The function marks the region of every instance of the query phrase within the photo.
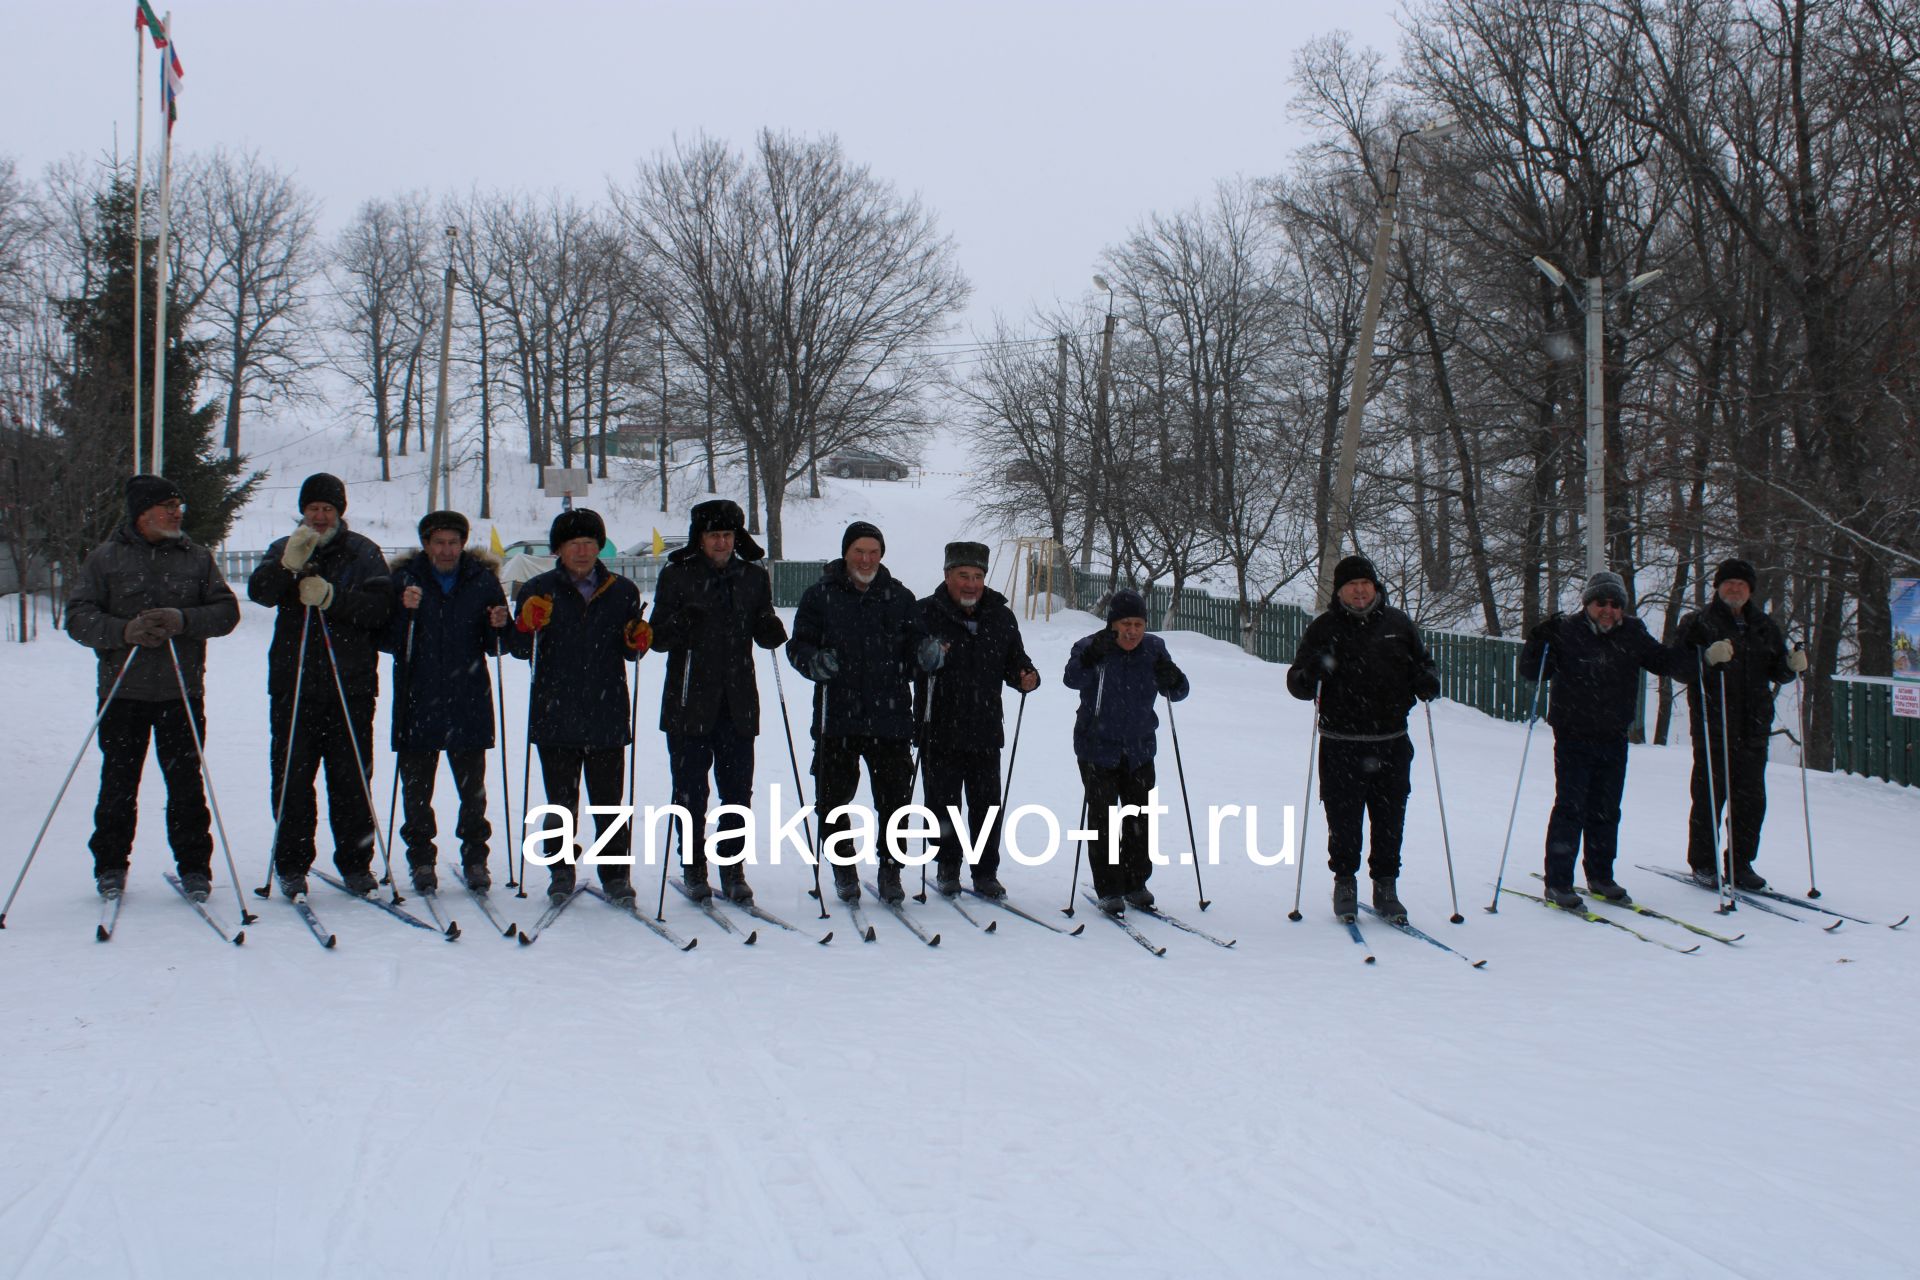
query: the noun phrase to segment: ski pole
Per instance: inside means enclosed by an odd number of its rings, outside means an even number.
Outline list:
[[[1721,740],[1723,768],[1722,779],[1725,791],[1726,823],[1725,858],[1725,893],[1723,914],[1734,910],[1733,883],[1735,854],[1733,849],[1734,837],[1730,742],[1725,682],[1724,664],[1717,672],[1720,700]]]
[[[201,773],[206,785],[208,798],[223,854],[227,863],[243,926],[258,919],[248,911],[239,884],[239,879],[219,807],[212,777],[194,707],[190,698],[173,638],[169,636],[167,642]]]
[[[1020,695],[1020,700],[1016,717],[1016,725],[1011,744],[1006,774],[1003,782],[1001,803],[1004,814],[1006,798],[1010,791],[1011,779],[1017,755],[1021,728],[1024,716],[1024,709],[1027,698],[1027,692],[1023,690]]]
[[[1319,732],[1319,693],[1316,688],[1306,775],[1305,793],[1301,809],[1301,827],[1296,863],[1296,892],[1293,908],[1288,914],[1289,921],[1298,922],[1303,918],[1300,908],[1303,883],[1307,833],[1310,825],[1311,801],[1314,784],[1314,770]]]
[[[1797,680],[1796,696],[1801,730],[1799,749],[1800,777],[1803,802],[1803,816],[1808,854],[1810,887],[1806,897],[1813,899],[1820,898],[1814,866],[1814,842],[1811,828],[1806,756],[1808,739],[1808,730],[1804,692],[1806,679],[1804,671]]]
[[[1189,795],[1184,773],[1184,769],[1171,696],[1163,694],[1166,698],[1168,721],[1175,755],[1177,775],[1180,783],[1196,883],[1199,910],[1204,912],[1211,904],[1205,896],[1201,880],[1200,863]]]
[[[927,725],[930,718],[932,703],[938,677],[936,672],[929,675],[926,701],[920,719],[920,741],[916,744],[908,800],[911,804],[914,789],[923,785],[922,771],[926,747]],[[920,864],[920,891],[915,897],[916,902],[924,904],[927,900],[927,878],[926,861]]]
[[[520,825],[515,833],[516,837],[524,834],[529,807],[530,776],[532,747],[531,734],[534,716],[538,654],[539,630],[534,630],[531,645],[526,737],[523,754],[523,770],[522,803],[520,809]],[[522,844],[520,862],[519,885],[515,896],[526,898],[526,852]],[[519,843],[517,837],[508,848],[510,865],[513,845]],[[510,866],[509,880],[513,879]]]
[[[1069,897],[1063,914],[1071,919],[1075,913],[1075,900],[1077,896],[1077,882],[1082,850],[1084,842],[1076,839],[1074,843],[1075,851],[1072,879],[1070,885]],[[1076,830],[1087,830],[1087,823],[1090,812],[1090,795],[1083,793],[1082,817]],[[1083,788],[1085,783],[1085,776],[1083,771]]]
[[[797,802],[804,808],[806,803],[797,760],[797,756],[784,689],[779,656],[775,651],[769,650],[770,661],[775,677],[776,688],[794,780]],[[814,843],[810,820],[805,820],[803,825],[813,866],[814,887],[812,892],[820,907],[820,919],[831,918],[824,905],[819,872],[819,852]]]
[[[1517,816],[1517,810],[1530,750],[1531,739],[1539,717],[1539,707],[1545,680],[1545,673],[1551,646],[1543,643],[1540,662],[1536,677],[1534,695],[1530,712],[1508,825],[1492,900],[1484,910],[1497,915],[1499,902],[1498,895],[1504,880],[1504,871],[1510,851],[1511,840]]]
[[[255,889],[256,896],[265,899],[271,896],[275,868],[277,864],[278,845],[282,824],[304,678],[304,658],[311,629],[312,606],[304,606],[300,641],[296,658],[296,677],[286,732],[287,742],[277,794],[273,835],[269,847],[269,863],[263,885]]]
[[[410,726],[411,659],[417,610],[409,612],[404,658],[396,675],[395,705],[393,714],[397,722],[404,715]],[[398,806],[400,775],[399,751],[395,750],[395,771],[390,790],[389,815],[386,836],[388,847],[391,846],[394,821]],[[437,753],[434,765],[437,770]],[[404,684],[401,678],[404,673]]]
[[[1449,887],[1453,910],[1449,923],[1457,924],[1464,923],[1464,918],[1458,909],[1457,895],[1444,802],[1430,702],[1425,704],[1430,748],[1442,834],[1443,845],[1449,881]]]
[[[1715,891],[1721,902],[1716,911],[1724,915],[1733,909],[1731,891],[1724,878],[1720,847],[1720,810],[1722,798],[1722,784],[1716,782],[1710,712],[1707,703],[1707,686],[1705,678],[1704,648],[1696,647],[1696,667],[1700,701],[1701,753],[1708,774],[1710,813],[1710,836],[1715,874]]]
[[[512,821],[511,793],[507,745],[505,741],[506,709],[501,655],[496,636],[493,657],[495,666],[499,732],[498,754],[502,778],[501,798],[502,806],[502,836],[507,842],[507,888],[517,887],[513,869],[512,846],[514,831]]]
[[[4,928],[6,915],[9,911],[59,806],[70,784],[121,684],[134,657],[139,651],[138,647],[130,647],[106,696],[102,701],[85,738],[71,765],[5,902],[0,908],[0,928]]]
[[[381,834],[365,756],[362,752],[331,639],[330,628],[322,611],[318,615],[324,643],[354,759],[376,838]],[[382,842],[380,849],[388,883],[392,886],[394,905],[405,901],[391,875],[390,849]],[[332,785],[329,773],[329,790]]]

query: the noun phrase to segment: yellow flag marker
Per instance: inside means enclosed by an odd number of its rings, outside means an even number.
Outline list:
[[[497,557],[504,557],[504,546],[496,525],[491,527],[490,546],[491,552]]]
[[[666,551],[666,546],[659,531],[656,526],[652,532],[651,552],[656,557],[664,555]]]

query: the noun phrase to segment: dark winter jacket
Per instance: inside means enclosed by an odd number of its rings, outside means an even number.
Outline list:
[[[1643,670],[1691,683],[1694,677],[1695,654],[1687,648],[1662,646],[1637,617],[1626,617],[1608,633],[1601,633],[1583,613],[1553,616],[1535,627],[1521,653],[1520,674],[1529,681],[1539,676],[1544,655],[1545,679],[1552,682],[1548,721],[1558,736],[1585,741],[1624,741],[1644,693]]]
[[[562,566],[524,582],[515,597],[514,616],[518,619],[524,602],[534,596],[549,596],[553,605],[551,620],[542,630],[528,634],[511,625],[506,633],[510,653],[534,662],[530,723],[530,741],[540,745],[588,748],[622,747],[633,739],[626,666],[637,659],[624,640],[627,623],[643,619],[645,610],[638,587],[629,579],[612,573],[596,560],[593,568],[596,584],[589,602]]]
[[[927,633],[947,646],[943,663],[931,678],[922,676],[916,689],[916,722],[925,726],[920,736],[922,745],[937,752],[996,751],[1004,745],[1003,687],[1017,690],[1022,676],[1034,667],[1024,648],[1016,617],[1001,594],[986,588],[971,616],[953,599],[944,582],[918,603]],[[932,689],[932,708],[925,707],[926,691]]]
[[[334,535],[316,550],[298,575],[281,565],[287,538],[276,540],[249,579],[248,596],[254,603],[279,609],[269,652],[269,695],[277,701],[291,698],[296,684],[296,668],[308,609],[299,601],[298,583],[307,577],[322,576],[334,587],[334,598],[323,614],[342,682],[350,700],[372,702],[378,691],[377,639],[387,625],[393,604],[388,567],[376,543],[351,531],[343,520]],[[302,701],[311,696],[334,700],[333,675],[319,617],[314,618],[307,641]]]
[[[815,737],[869,736],[884,739],[909,739],[913,731],[913,700],[909,679],[919,671],[915,650],[927,634],[915,597],[882,566],[865,592],[855,587],[842,558],[828,563],[819,582],[808,588],[798,607],[787,653],[790,664],[806,678],[814,679],[813,660],[821,650],[833,650],[840,666],[836,677],[814,687],[813,730]]]
[[[753,648],[776,649],[787,640],[786,628],[772,606],[770,576],[764,567],[735,555],[719,569],[693,545],[672,552],[656,583],[653,613],[653,647],[668,654],[659,720],[662,733],[704,735],[713,733],[724,716],[744,737],[758,735],[759,699]]]
[[[394,655],[395,696],[392,707],[391,747],[397,752],[485,750],[495,745],[494,692],[486,658],[504,649],[504,634],[489,625],[488,609],[507,603],[497,573],[498,561],[484,551],[464,550],[455,569],[453,591],[445,591],[425,551],[411,553],[392,565],[393,610],[379,647]],[[407,610],[400,599],[408,586],[418,586],[423,594],[418,608]]]
[[[1107,769],[1122,765],[1137,766],[1155,758],[1157,740],[1156,700],[1160,695],[1153,670],[1159,658],[1171,656],[1159,635],[1148,633],[1131,653],[1116,648],[1092,668],[1082,662],[1082,655],[1100,633],[1096,632],[1075,642],[1066,664],[1062,683],[1081,692],[1074,730],[1074,749],[1078,759]],[[1191,688],[1183,673],[1176,688],[1169,695],[1174,702],[1186,699]]]
[[[240,620],[237,599],[208,551],[184,536],[151,544],[129,522],[89,553],[67,607],[65,630],[77,641],[98,651],[96,699],[103,699],[128,656],[123,634],[127,622],[146,609],[171,608],[180,610],[185,627],[173,640],[187,684],[195,696],[202,696],[206,638],[228,635]],[[146,650],[128,666],[117,697],[138,701],[177,701],[182,694],[165,644]]]
[[[1728,663],[1705,668],[1705,676],[1689,690],[1689,714],[1693,742],[1707,742],[1702,720],[1703,711],[1709,719],[1714,742],[1721,733],[1721,692],[1724,685],[1727,733],[1734,743],[1765,740],[1771,733],[1777,687],[1797,678],[1786,663],[1788,642],[1780,626],[1750,599],[1737,614],[1716,596],[1706,608],[1682,619],[1678,631],[1680,643],[1698,650],[1723,639],[1733,642],[1734,656]],[[1689,654],[1697,672],[1705,657]]]
[[[1287,687],[1296,699],[1312,700],[1318,692],[1320,727],[1326,737],[1368,740],[1404,734],[1408,714],[1418,696],[1438,696],[1439,682],[1434,663],[1410,617],[1387,604],[1382,594],[1368,610],[1358,614],[1337,602],[1308,625],[1287,676]]]

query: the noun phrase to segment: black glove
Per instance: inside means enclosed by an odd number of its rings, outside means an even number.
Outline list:
[[[754,643],[765,649],[775,649],[787,642],[788,634],[784,624],[777,614],[767,613],[755,623],[753,634]]]
[[[1429,702],[1437,698],[1441,691],[1441,683],[1436,673],[1430,670],[1423,670],[1416,673],[1413,680],[1413,692],[1420,701]]]
[[[828,649],[821,649],[814,655],[811,665],[811,672],[814,679],[820,682],[830,681],[836,677],[841,668],[835,651]]]
[[[1179,687],[1184,678],[1180,670],[1169,657],[1163,655],[1155,661],[1153,670],[1156,685],[1161,692],[1170,694]]]
[[[676,615],[676,623],[679,627],[689,630],[697,629],[710,611],[710,607],[707,603],[690,599],[681,605]]]
[[[1080,661],[1086,667],[1091,668],[1098,665],[1118,648],[1117,634],[1110,628],[1096,634],[1080,655]]]
[[[1561,615],[1556,612],[1536,625],[1529,634],[1529,639],[1538,639],[1544,642],[1551,642],[1554,638]]]

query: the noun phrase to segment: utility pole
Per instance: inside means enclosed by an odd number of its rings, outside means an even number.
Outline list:
[[[455,225],[446,227],[449,257],[445,273],[443,306],[438,363],[438,388],[429,465],[428,510],[451,510],[450,445],[448,434],[449,390],[448,383],[451,325],[457,280],[454,262],[457,251],[458,229]]]
[[[660,376],[660,431],[658,439],[658,464],[661,495],[660,502],[660,511],[665,514],[669,509],[668,447],[669,443],[667,345],[667,336],[663,328],[659,334]]]
[[[1051,469],[1049,502],[1051,530],[1056,543],[1064,541],[1067,396],[1068,342],[1065,333],[1056,337],[1056,402],[1053,429],[1053,465]]]
[[[1096,379],[1096,407],[1095,428],[1089,449],[1090,461],[1088,480],[1087,516],[1081,551],[1081,570],[1091,569],[1091,551],[1098,509],[1100,470],[1108,432],[1108,405],[1112,350],[1117,321],[1112,305],[1112,291],[1103,277],[1096,275],[1093,280],[1096,287],[1107,292],[1108,302]]]

